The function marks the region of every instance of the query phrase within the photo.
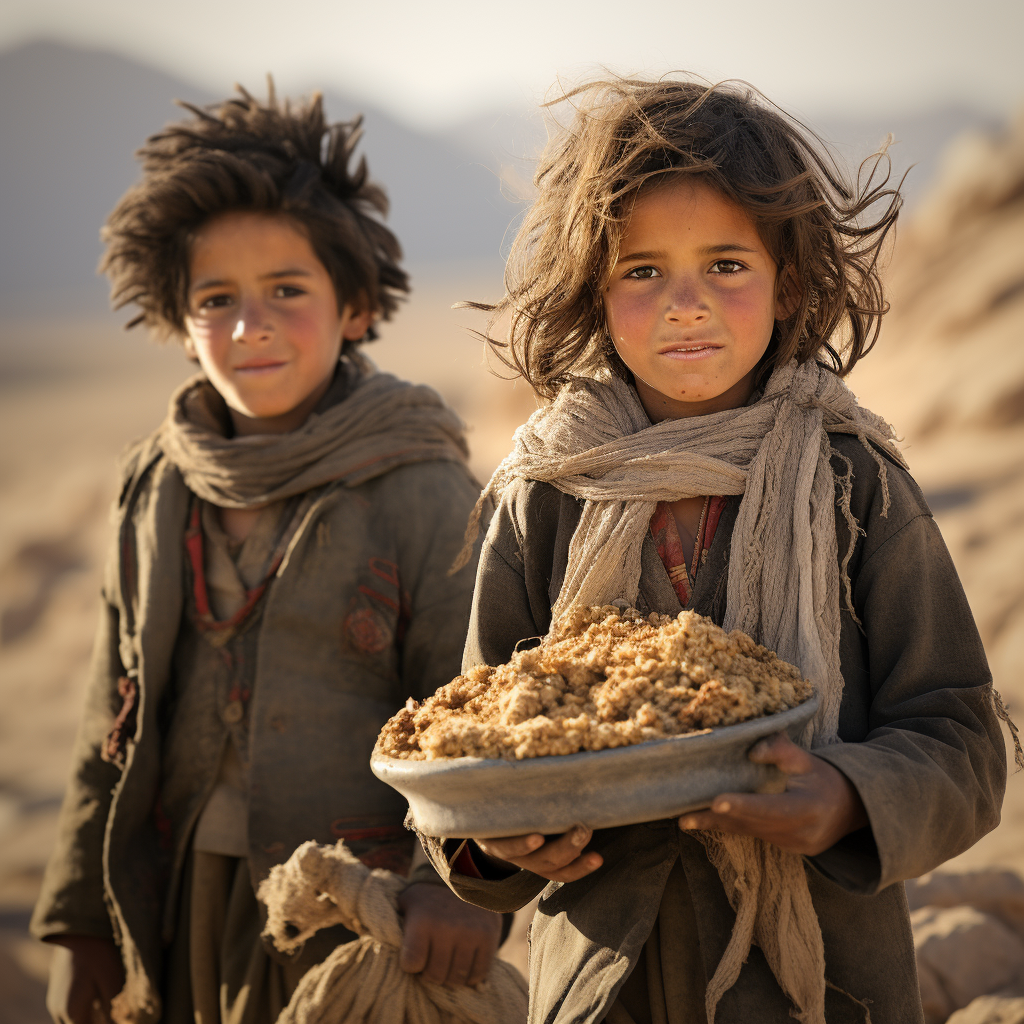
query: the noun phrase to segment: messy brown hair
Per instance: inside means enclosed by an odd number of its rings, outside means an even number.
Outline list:
[[[708,84],[673,76],[656,81],[631,79],[590,82],[563,96],[576,112],[570,126],[554,131],[534,176],[537,196],[514,242],[506,269],[505,296],[496,304],[466,303],[492,313],[491,326],[508,316],[508,342],[487,336],[500,357],[545,397],[552,397],[569,378],[610,363],[623,370],[607,335],[602,293],[618,257],[618,240],[637,193],[674,175],[693,175],[717,190],[750,214],[778,268],[777,285],[780,291],[796,283],[800,298],[790,317],[777,323],[758,374],[759,382],[792,357],[801,362],[816,357],[844,376],[874,344],[887,306],[878,270],[879,256],[902,203],[898,188],[888,188],[889,166],[884,149],[864,165],[855,185],[847,182],[824,143],[814,133],[770,104],[758,91],[741,83]],[[884,207],[878,216],[865,215],[880,200]]]
[[[261,103],[239,86],[237,96],[204,108],[182,103],[192,116],[150,137],[137,154],[143,166],[143,179],[123,196],[102,229],[106,252],[99,267],[111,280],[111,300],[115,309],[134,303],[141,311],[127,326],[143,323],[165,336],[185,334],[190,249],[195,233],[208,220],[220,214],[240,210],[286,215],[305,233],[315,253],[332,278],[340,311],[348,303],[387,319],[409,287],[406,273],[400,267],[401,249],[395,236],[381,221],[389,206],[383,189],[369,179],[364,157],[353,166],[353,152],[361,136],[361,118],[328,124],[319,93],[303,103],[278,102],[271,82],[267,103]]]

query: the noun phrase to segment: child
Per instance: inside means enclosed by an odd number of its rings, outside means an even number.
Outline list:
[[[851,192],[806,131],[747,89],[664,80],[597,83],[573,92],[576,120],[548,149],[537,174],[538,197],[516,243],[506,297],[492,311],[510,315],[510,362],[551,404],[534,414],[487,488],[501,497],[481,554],[464,666],[507,662],[518,641],[541,635],[568,608],[623,600],[645,612],[678,613],[684,606],[749,634],[804,670],[821,698],[806,750],[780,735],[754,746],[751,759],[777,765],[789,778],[779,795],[721,794],[706,811],[628,827],[480,841],[423,841],[433,862],[460,896],[494,910],[514,910],[543,890],[531,937],[531,1022],[646,1024],[852,1022],[911,1024],[922,1017],[903,879],[920,875],[967,848],[997,823],[1006,763],[984,651],[943,541],[882,420],[861,408],[840,380],[871,347],[885,308],[875,262],[899,209],[899,193],[871,182]],[[885,213],[870,223],[865,211],[887,197]]]
[[[408,872],[414,839],[402,827],[405,806],[367,767],[378,729],[410,693],[428,694],[456,673],[470,608],[471,573],[447,574],[478,490],[466,467],[461,423],[433,391],[376,372],[357,350],[408,289],[397,240],[375,215],[387,212],[385,195],[352,160],[359,123],[326,125],[319,98],[300,106],[259,103],[244,93],[153,136],[141,152],[143,176],[108,219],[105,263],[117,307],[136,302],[142,323],[179,338],[204,371],[175,392],[165,424],[126,455],[87,703],[59,832],[32,924],[34,934],[57,945],[48,1002],[56,1021],[86,1024],[97,1006],[103,1020],[262,1024],[275,1020],[305,969],[352,935],[338,928],[291,963],[264,949],[254,887],[304,840],[345,841],[368,865]],[[404,895],[404,967],[441,983],[473,984],[482,978],[497,945],[501,918],[458,901],[424,863]]]

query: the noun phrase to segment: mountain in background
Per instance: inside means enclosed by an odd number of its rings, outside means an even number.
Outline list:
[[[119,55],[40,40],[0,54],[0,314],[39,316],[76,309],[105,309],[107,288],[93,273],[101,254],[99,228],[121,194],[138,178],[134,152],[147,136],[183,114],[172,100],[206,103],[218,98],[198,87]],[[372,176],[385,184],[392,203],[389,223],[399,237],[411,266],[454,261],[490,262],[500,274],[502,240],[518,208],[503,197],[498,177],[478,156],[441,137],[419,133],[383,113],[327,91],[324,104],[331,120],[347,119],[359,111],[365,115],[363,146]],[[246,83],[259,96],[264,83]]]
[[[138,177],[133,153],[146,137],[182,113],[171,101],[209,102],[216,98],[201,88],[119,55],[42,40],[0,53],[0,315],[42,317],[76,311],[98,311],[106,307],[106,285],[93,272],[101,254],[98,229],[121,194]],[[324,101],[331,120],[365,114],[364,146],[372,176],[385,183],[393,204],[389,221],[404,246],[407,262],[414,268],[457,263],[500,276],[501,254],[529,187],[533,160],[544,140],[544,126],[537,111],[494,111],[437,134],[420,133],[381,111],[328,91]],[[972,127],[991,128],[990,118],[965,108],[927,112],[915,117],[817,121],[813,124],[850,161],[867,155],[890,130],[898,137],[892,153],[897,174],[917,162],[908,182],[909,199],[933,176],[941,152],[951,138]],[[247,83],[259,94],[263,83]]]

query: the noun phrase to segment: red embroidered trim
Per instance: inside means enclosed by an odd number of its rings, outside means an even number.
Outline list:
[[[336,838],[352,841],[367,840],[382,840],[404,838],[410,834],[403,825],[392,825],[348,828],[344,827],[346,819],[337,819],[330,825],[330,833]]]
[[[658,552],[681,604],[685,607],[690,603],[692,593],[691,586],[695,581],[704,556],[713,543],[720,519],[728,499],[720,496],[713,496],[710,500],[703,525],[703,537],[698,539],[701,555],[692,567],[688,565],[676,522],[669,502],[659,502],[651,519],[650,530]]]
[[[128,740],[134,734],[137,717],[137,702],[138,688],[135,680],[123,675],[118,681],[118,693],[123,699],[122,706],[100,750],[101,759],[123,770],[125,764],[124,755]]]
[[[210,607],[205,576],[204,551],[200,506],[198,501],[193,501],[189,524],[185,534],[185,544],[192,572],[194,606],[196,611],[196,626],[202,632],[219,632],[236,630],[247,619],[258,603],[283,560],[283,550],[277,553],[262,581],[257,587],[246,592],[246,603],[227,620],[216,620]]]

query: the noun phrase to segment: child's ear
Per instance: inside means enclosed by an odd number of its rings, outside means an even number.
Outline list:
[[[346,305],[342,314],[341,334],[344,340],[353,341],[359,341],[367,334],[375,319],[375,312],[367,306],[361,307]]]
[[[792,265],[787,265],[781,270],[777,284],[775,319],[779,321],[785,321],[795,313],[803,297],[803,288]]]
[[[188,359],[195,363],[199,363],[198,355],[192,338],[187,333],[182,335],[182,343],[185,354]]]

